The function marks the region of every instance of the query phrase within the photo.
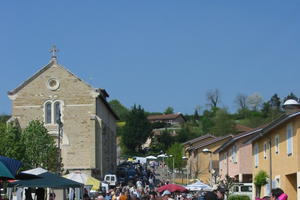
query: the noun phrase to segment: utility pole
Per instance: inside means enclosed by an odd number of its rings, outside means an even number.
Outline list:
[[[59,111],[58,118],[56,122],[58,126],[58,156],[57,171],[58,175],[60,175],[61,171],[61,148],[60,144],[61,142],[62,130],[63,124],[61,120],[61,113],[59,109]]]

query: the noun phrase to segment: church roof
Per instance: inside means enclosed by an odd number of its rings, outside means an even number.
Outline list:
[[[106,97],[109,97],[109,95],[106,91],[106,90],[101,88],[97,89],[93,88],[92,86],[85,82],[77,76],[70,71],[64,67],[58,64],[57,65],[57,61],[56,57],[52,57],[52,58],[49,63],[38,71],[32,76],[26,80],[16,88],[11,91],[9,91],[7,92],[9,96],[17,93],[32,81],[55,64],[60,67],[62,68],[82,82],[86,84],[89,87],[97,92],[99,92],[99,96],[101,100],[105,105],[107,108],[113,115],[118,121],[119,119],[119,118],[115,112],[113,110],[109,104],[106,99]]]
[[[7,91],[8,95],[13,95],[20,91],[23,88],[36,78],[41,74],[47,70],[54,64],[55,64],[56,61],[53,59],[52,58],[49,64],[48,64],[37,72],[35,74],[25,81],[20,85],[16,88],[11,91]]]
[[[95,89],[89,84],[85,82],[77,76],[74,74],[69,70],[61,65],[58,64],[56,58],[52,58],[49,63],[38,71],[32,76],[26,80],[20,85],[18,87],[11,91],[8,91],[8,95],[13,95],[17,93],[32,81],[35,79],[44,72],[54,65],[54,64],[62,68],[82,82],[86,84],[86,85],[92,89],[96,90],[97,92],[97,89]],[[106,94],[108,95],[107,92]]]

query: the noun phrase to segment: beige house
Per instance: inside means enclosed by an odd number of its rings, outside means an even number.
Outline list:
[[[190,173],[193,178],[197,178],[204,183],[211,184],[217,180],[213,180],[218,176],[219,166],[219,154],[212,153],[217,150],[219,147],[232,138],[232,135],[228,135],[223,137],[216,137],[208,134],[203,136],[202,136],[197,139],[191,140],[194,142],[189,141],[185,143],[184,142],[185,150],[188,159],[187,163]]]
[[[297,101],[289,99],[285,102],[284,106],[286,113],[263,128],[262,132],[249,139],[248,141],[252,146],[252,157],[253,177],[261,170],[265,171],[269,176],[269,181],[267,185],[263,186],[260,195],[262,196],[269,195],[272,188],[281,187],[289,197],[288,199],[295,200],[300,200],[300,127],[300,105]]]
[[[64,170],[72,171],[79,170],[96,177],[100,178],[108,172],[116,170],[117,157],[116,134],[116,121],[118,118],[107,102],[108,93],[103,89],[96,89],[86,83],[58,63],[55,54],[49,63],[35,74],[13,90],[7,93],[12,102],[12,116],[11,120],[16,120],[22,128],[25,128],[31,120],[41,120],[52,136],[58,139],[58,126],[57,121],[59,118],[59,113],[61,113],[61,120],[63,124],[63,130],[60,142],[63,166]]]

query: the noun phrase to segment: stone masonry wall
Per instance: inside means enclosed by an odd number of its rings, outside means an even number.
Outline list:
[[[51,101],[60,100],[62,103],[62,119],[63,123],[62,154],[64,169],[81,168],[96,168],[95,153],[96,149],[95,140],[95,121],[91,120],[91,115],[95,115],[96,108],[95,103],[95,96],[93,96],[93,89],[84,83],[60,66],[54,64],[48,69],[33,80],[27,85],[10,98],[14,99],[12,105],[13,105],[12,116],[17,117],[22,128],[26,127],[30,121],[36,119],[44,121],[44,103],[47,101]],[[58,89],[54,91],[50,90],[47,86],[47,81],[52,78],[58,79],[60,85]],[[51,135],[57,136],[57,124],[46,125]]]

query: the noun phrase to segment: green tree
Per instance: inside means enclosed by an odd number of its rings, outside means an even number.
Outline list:
[[[269,102],[264,102],[262,106],[262,110],[261,111],[264,117],[265,118],[269,116],[269,114],[270,116],[272,111],[271,106]]]
[[[298,101],[298,97],[292,92],[286,97],[285,97],[283,102],[284,102],[289,99],[293,99],[297,101]]]
[[[215,117],[216,113],[216,111],[220,108],[214,108],[211,110],[204,110],[203,115],[201,118],[201,121],[203,132],[206,133],[210,132],[211,130],[214,126],[214,122],[213,118]]]
[[[231,133],[235,133],[235,124],[229,113],[228,113],[226,109],[219,109],[216,113],[216,115],[214,119],[214,125],[212,129],[211,128],[211,132],[215,134],[216,135],[222,136]]]
[[[55,172],[57,171],[57,164],[58,150],[55,144],[55,141],[53,137],[49,135],[47,129],[43,125],[43,123],[37,120],[35,120],[30,122],[28,126],[24,130],[22,136],[22,142],[25,148],[24,151],[25,159],[25,163],[27,168],[37,167],[41,167],[49,170]]]
[[[112,108],[116,113],[119,117],[121,122],[122,121],[125,121],[127,114],[128,116],[129,110],[117,100],[115,99],[116,100],[111,100],[109,103]]]
[[[269,102],[272,109],[278,111],[282,110],[281,109],[281,101],[277,94],[275,93],[271,98]]]
[[[200,117],[197,109],[195,109],[193,117],[193,120],[194,122],[199,121]]]
[[[7,121],[10,117],[11,116],[7,115],[3,114],[5,115],[0,115],[0,123],[6,123]]]
[[[190,130],[191,128],[191,127],[187,125],[186,125],[181,128],[183,129],[180,129],[177,133],[177,134],[174,138],[176,142],[181,143],[183,143],[191,139],[194,139],[192,138],[196,135]]]
[[[158,140],[158,137],[154,136],[155,137],[152,137],[151,143],[149,148],[148,155],[153,155],[158,154],[163,150],[162,143],[161,144]]]
[[[259,197],[260,197],[261,189],[261,187],[267,184],[268,182],[268,177],[269,177],[267,173],[265,171],[261,170],[255,175],[254,182],[255,187],[256,185],[256,196]]]
[[[160,143],[161,149],[163,152],[167,152],[166,151],[174,142],[175,141],[173,136],[171,134],[166,128],[165,130],[161,132],[161,134],[157,136],[157,141]]]
[[[174,168],[177,169],[181,170],[184,166],[184,162],[182,158],[183,156],[183,148],[182,144],[178,143],[175,143],[167,149],[167,153],[168,155],[172,155],[172,157],[170,157],[166,160],[167,162],[168,167],[171,169],[173,169],[173,158],[174,160]]]
[[[169,106],[169,108],[168,106],[164,112],[164,114],[173,114],[174,112],[174,111],[173,107]]]
[[[0,155],[1,155],[12,158],[22,161],[24,160],[24,148],[25,148],[21,140],[21,134],[22,136],[21,130],[17,127],[10,124],[5,125],[7,124],[2,123],[0,129],[0,139],[1,137],[0,144]]]
[[[125,153],[138,153],[141,151],[141,147],[151,135],[152,131],[150,122],[148,120],[145,112],[143,108],[139,105],[138,108],[135,104],[132,109],[129,113],[126,118],[126,123],[122,130],[121,141],[124,145],[126,148],[128,152]]]

